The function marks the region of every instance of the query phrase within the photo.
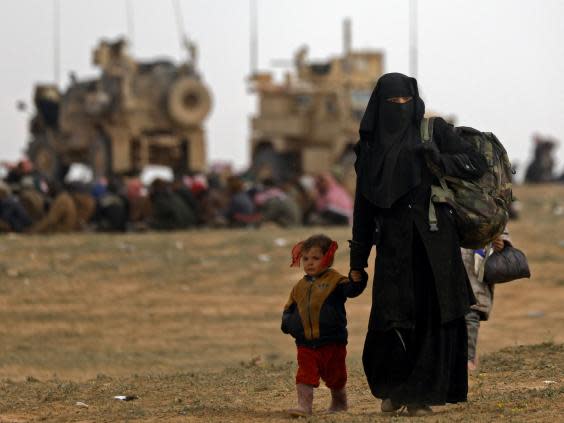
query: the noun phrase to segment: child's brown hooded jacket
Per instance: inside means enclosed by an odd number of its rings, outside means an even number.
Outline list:
[[[291,335],[295,338],[297,345],[311,347],[313,348],[332,343],[339,343],[346,344],[348,336],[345,306],[346,299],[360,295],[366,287],[367,281],[367,275],[359,282],[354,282],[347,277],[340,274],[333,269],[329,269],[314,278],[306,275],[295,285],[285,306],[282,318],[282,331]]]

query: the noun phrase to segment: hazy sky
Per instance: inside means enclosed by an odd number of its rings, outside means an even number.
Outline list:
[[[419,0],[419,66],[418,79],[427,108],[446,115],[455,114],[459,123],[496,133],[508,150],[511,159],[522,164],[528,161],[532,148],[531,135],[536,132],[564,139],[564,24],[564,0]],[[342,52],[342,19],[351,17],[353,25],[353,48],[385,51],[385,70],[408,73],[409,0],[258,0],[259,30],[259,63],[261,71],[271,69],[272,59],[291,59],[296,49],[305,43],[309,45],[310,57],[322,59]],[[255,98],[247,93],[245,81],[249,71],[249,0],[180,0],[187,33],[198,43],[200,54],[200,67],[205,81],[213,92],[214,109],[207,123],[209,160],[232,160],[239,168],[249,162],[248,139],[249,117],[255,109]],[[30,103],[34,82],[53,82],[53,0],[0,0],[0,130],[1,142],[0,159],[14,159],[19,157],[26,143],[28,115],[15,110],[16,101],[22,99]],[[74,70],[80,78],[96,75],[98,71],[90,65],[91,51],[101,36],[110,38],[127,33],[126,0],[59,0],[61,11],[61,85],[66,88],[69,71]],[[165,55],[178,61],[183,55],[179,43],[172,0],[130,0],[133,7],[133,55],[147,59]],[[564,145],[557,150],[560,163],[564,162]]]

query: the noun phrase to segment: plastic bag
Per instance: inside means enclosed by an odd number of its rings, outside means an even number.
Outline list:
[[[524,252],[509,245],[506,245],[502,251],[494,253],[488,257],[485,263],[484,276],[484,281],[489,284],[495,284],[504,283],[523,278],[530,278],[530,272],[528,262]]]

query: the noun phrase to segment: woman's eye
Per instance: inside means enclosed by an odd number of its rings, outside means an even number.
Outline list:
[[[394,97],[386,99],[387,102],[399,104],[404,104],[412,100],[412,97]]]

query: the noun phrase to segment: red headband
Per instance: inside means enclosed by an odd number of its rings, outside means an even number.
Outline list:
[[[301,267],[301,262],[302,250],[304,241],[301,241],[295,245],[292,249],[292,262],[290,267]],[[322,260],[321,265],[324,267],[328,267],[332,262],[334,258],[335,253],[338,248],[338,242],[332,241],[329,247]]]
[[[291,252],[292,258],[292,262],[290,266],[291,267],[300,267],[302,247],[303,247],[303,241],[300,241],[293,247]]]

